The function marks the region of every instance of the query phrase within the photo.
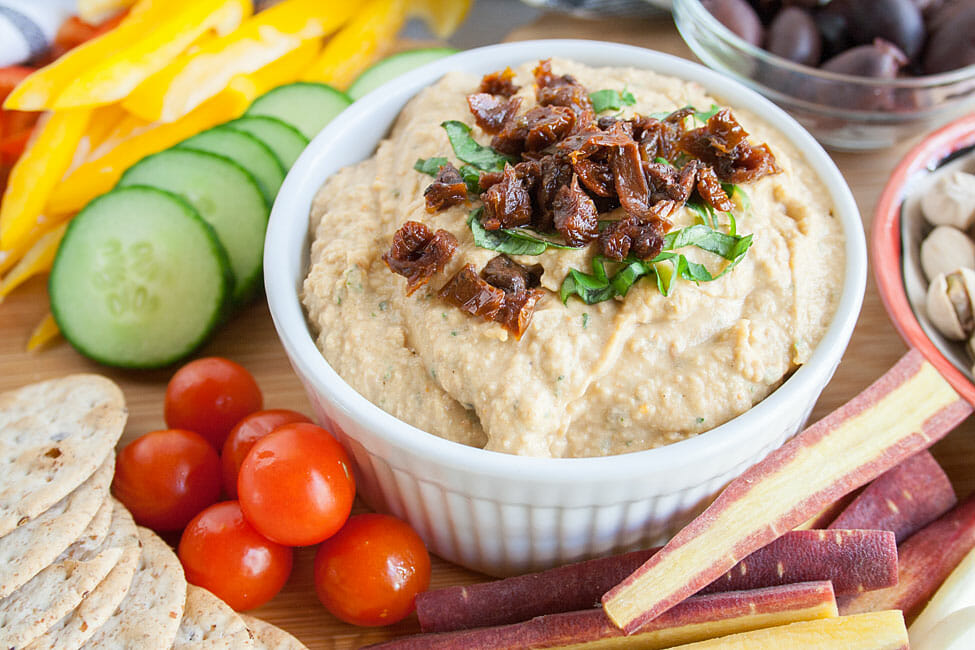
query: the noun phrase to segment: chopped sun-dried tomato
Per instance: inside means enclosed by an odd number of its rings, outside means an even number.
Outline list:
[[[440,167],[434,181],[425,189],[424,194],[427,212],[433,213],[441,211],[453,206],[468,202],[467,186],[461,174],[450,162]]]
[[[414,221],[408,221],[395,232],[390,249],[383,255],[383,259],[391,271],[407,278],[407,295],[411,294],[417,289],[427,283],[432,276],[443,268],[458,247],[457,239],[446,230],[441,229],[433,233],[424,224]]]

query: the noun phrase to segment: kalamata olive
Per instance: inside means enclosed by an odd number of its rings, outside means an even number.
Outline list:
[[[846,29],[855,44],[867,44],[879,37],[895,44],[912,60],[919,54],[924,43],[925,29],[923,18],[920,10],[912,0],[833,0],[824,8],[823,13],[839,15],[846,19]]]
[[[975,5],[957,14],[954,19],[944,24],[936,31],[932,33],[923,57],[923,69],[926,74],[935,74],[975,64]]]
[[[832,72],[875,78],[895,78],[902,67],[907,64],[908,60],[905,54],[894,44],[878,38],[871,44],[854,47],[828,60],[822,65],[822,69]]]
[[[744,40],[756,46],[761,46],[764,38],[764,28],[756,11],[746,0],[702,0],[702,5],[716,18],[729,29]]]
[[[955,20],[958,15],[967,10],[975,6],[975,0],[950,0],[931,10],[930,10],[927,16],[927,27],[929,35],[935,33],[944,25]]]
[[[912,0],[913,4],[915,4],[922,13],[922,14],[926,14],[930,12],[935,11],[945,4],[945,0]]]
[[[819,62],[822,48],[822,39],[810,12],[798,7],[786,7],[777,14],[769,26],[766,37],[765,48],[772,53],[797,63],[814,66]]]
[[[782,0],[750,0],[750,3],[755,10],[763,23],[767,24],[776,13],[782,8],[783,4]]]
[[[845,17],[839,14],[826,11],[817,11],[812,15],[821,35],[822,43],[822,59],[828,59],[852,47],[853,43],[847,29],[847,21]]]

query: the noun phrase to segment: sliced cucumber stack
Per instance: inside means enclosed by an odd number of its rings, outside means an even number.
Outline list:
[[[247,133],[259,139],[269,147],[286,169],[290,169],[305,148],[309,144],[309,140],[294,127],[278,119],[265,116],[251,116],[237,119],[226,124],[229,128]]]
[[[350,86],[347,91],[348,96],[354,101],[359,99],[388,81],[423,65],[456,53],[457,50],[450,48],[428,48],[408,51],[393,55],[378,62],[360,74]]]
[[[235,162],[252,174],[268,204],[272,204],[283,181],[287,170],[268,145],[250,134],[224,126],[218,126],[183,141],[177,147],[209,152],[224,156]]]
[[[213,229],[227,252],[234,278],[233,303],[239,306],[253,295],[261,276],[264,237],[269,215],[269,208],[253,176],[241,166],[226,157],[204,151],[176,148],[146,157],[127,171],[119,181],[119,186],[146,185],[169,191],[186,200]]]
[[[266,116],[278,119],[297,128],[306,138],[311,139],[331,120],[352,103],[348,95],[328,85],[310,82],[297,82],[274,88],[255,100],[245,113],[246,116]]]
[[[225,315],[232,280],[227,256],[214,231],[188,203],[173,194],[151,187],[134,186],[114,190],[92,201],[73,219],[61,244],[49,278],[50,307],[62,334],[83,354],[108,365],[138,368],[162,367],[181,359],[201,344]]]

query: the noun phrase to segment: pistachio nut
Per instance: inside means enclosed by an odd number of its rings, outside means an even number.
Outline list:
[[[975,175],[957,170],[949,174],[942,175],[929,190],[921,196],[920,206],[925,217],[933,225],[949,225],[962,230],[968,230],[975,221]]]
[[[940,274],[934,278],[928,288],[926,303],[927,314],[933,325],[947,338],[960,341],[968,339],[975,330],[975,313],[972,308],[975,303],[975,271],[961,267],[947,274]]]
[[[964,233],[956,228],[949,226],[938,226],[924,239],[920,247],[920,257],[921,265],[925,275],[929,280],[942,273],[946,274],[958,268],[964,268],[975,269],[975,243]]]

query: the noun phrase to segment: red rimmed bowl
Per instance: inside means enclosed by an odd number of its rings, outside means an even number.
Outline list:
[[[919,195],[938,173],[950,166],[956,166],[970,172],[975,171],[975,113],[952,122],[929,135],[905,156],[892,173],[877,205],[871,229],[870,253],[874,274],[883,303],[896,328],[908,345],[918,349],[968,402],[975,403],[975,386],[971,372],[971,361],[967,358],[963,345],[946,339],[928,321],[924,307],[924,297],[927,284],[920,266],[919,249],[923,235],[931,227],[925,224],[917,204]]]

